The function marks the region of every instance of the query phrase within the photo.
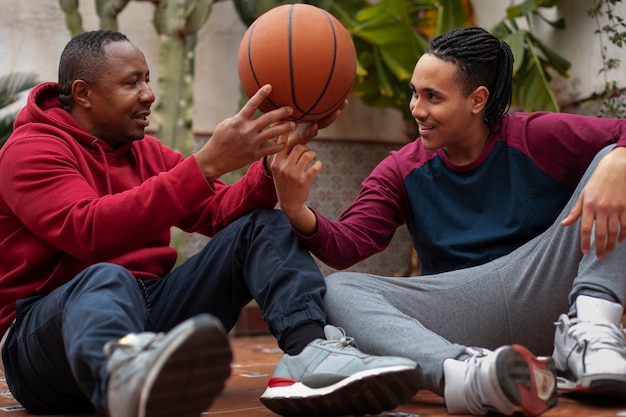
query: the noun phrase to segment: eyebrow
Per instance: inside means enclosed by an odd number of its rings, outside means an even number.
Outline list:
[[[441,94],[441,92],[435,88],[433,87],[425,87],[420,90],[419,91],[428,93],[432,93]],[[414,91],[418,91],[413,84],[411,81],[409,84],[410,88]]]
[[[133,71],[129,71],[127,74],[128,77],[137,77],[146,76],[146,77],[150,75],[150,72],[148,71],[144,73],[143,71],[137,70],[131,70]]]

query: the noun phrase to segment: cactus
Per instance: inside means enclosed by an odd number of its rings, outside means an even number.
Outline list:
[[[73,37],[85,31],[82,26],[82,19],[79,13],[78,8],[79,3],[78,0],[59,0],[59,4],[61,9],[65,15],[65,23],[72,37]]]
[[[197,40],[197,33],[207,20],[214,0],[161,0],[157,5],[153,20],[154,26],[160,38],[158,91],[160,96],[159,102],[156,108],[156,114],[159,119],[159,130],[157,135],[164,144],[186,155],[192,154],[194,143],[192,128],[193,86],[195,48]]]
[[[100,28],[117,31],[118,30],[117,17],[120,12],[126,7],[130,0],[96,0],[96,10],[100,20]]]

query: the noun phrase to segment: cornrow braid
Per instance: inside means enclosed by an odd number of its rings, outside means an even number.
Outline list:
[[[481,85],[488,88],[490,94],[487,102],[484,120],[492,133],[497,132],[497,127],[501,119],[508,111],[511,105],[512,87],[513,54],[508,44],[480,27],[467,27],[452,30],[434,38],[425,52],[445,61],[457,64],[457,75],[463,86],[464,94],[468,95]]]

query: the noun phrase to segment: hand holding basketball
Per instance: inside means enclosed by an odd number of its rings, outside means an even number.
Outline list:
[[[284,107],[270,111],[257,118],[254,117],[258,106],[262,104],[271,91],[271,86],[265,85],[255,93],[245,106],[236,115],[220,122],[207,142],[194,156],[209,183],[227,173],[284,149],[287,144],[278,142],[278,137],[289,134],[297,125],[289,119],[292,109]]]

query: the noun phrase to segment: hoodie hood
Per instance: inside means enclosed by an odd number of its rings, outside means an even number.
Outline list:
[[[113,152],[117,155],[123,154],[128,151],[131,144],[125,144],[114,150],[103,141],[87,132],[64,108],[64,106],[59,99],[59,91],[57,82],[44,82],[32,89],[28,96],[26,105],[19,113],[14,124],[14,130],[18,130],[21,127],[33,123],[43,124],[49,127],[58,129],[66,134],[70,134],[75,140],[88,147],[92,148],[97,146],[99,151],[103,150]]]
[[[104,180],[108,194],[113,194],[110,172],[110,164],[116,165],[120,159],[132,159],[139,168],[141,179],[145,179],[141,154],[132,143],[126,143],[115,149],[105,142],[87,132],[70,113],[65,110],[64,106],[59,99],[59,91],[57,82],[46,82],[38,85],[30,92],[26,105],[19,113],[14,124],[14,133],[7,143],[14,137],[16,141],[32,129],[43,134],[50,134],[66,141],[76,143],[88,153],[93,154],[103,168]]]

